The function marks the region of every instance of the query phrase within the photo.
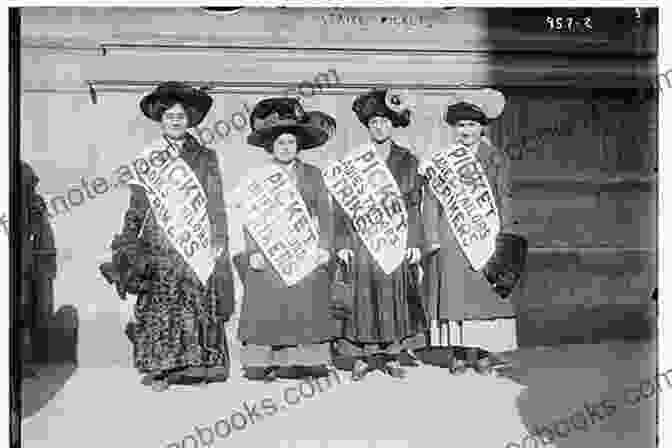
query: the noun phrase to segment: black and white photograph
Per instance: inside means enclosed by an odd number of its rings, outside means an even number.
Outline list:
[[[660,63],[660,7],[649,5],[576,7],[346,5],[138,6],[123,4],[95,6],[19,6],[9,8],[9,199],[0,220],[10,254],[9,439],[15,447],[272,448],[418,448],[444,446],[486,448],[652,448],[659,445],[659,403],[672,389],[672,366],[660,362],[659,274],[661,111],[672,92],[672,69]]]

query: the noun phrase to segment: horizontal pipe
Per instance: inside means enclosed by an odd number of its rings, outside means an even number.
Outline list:
[[[372,82],[359,84],[330,83],[314,86],[314,95],[341,95],[366,91],[374,87],[385,87],[406,90],[416,93],[430,93],[434,95],[445,96],[452,95],[455,90],[484,88],[489,87],[495,88],[518,87],[564,87],[581,89],[600,88],[599,81],[595,81],[590,86],[580,84],[581,80],[551,80],[544,82],[535,82],[532,86],[529,81],[525,80],[517,83],[511,82],[497,83],[497,85],[482,83],[439,84],[381,83]],[[142,93],[153,89],[163,81],[133,81],[129,80],[107,81],[86,80],[86,86],[80,89],[71,87],[55,88],[23,88],[22,93],[88,93],[88,83],[93,84],[98,93]],[[299,83],[241,83],[221,81],[183,81],[195,87],[211,86],[207,91],[211,94],[275,94],[287,89],[295,89],[299,87]],[[620,87],[624,90],[637,88],[631,84]],[[302,88],[308,90],[311,86],[304,84]],[[645,88],[645,83],[641,81],[641,88]]]
[[[163,43],[150,41],[129,43],[125,42],[103,42],[99,45],[112,53],[116,51],[153,50],[172,52],[188,51],[187,52],[216,50],[247,54],[251,52],[261,51],[283,53],[323,53],[355,55],[368,55],[372,54],[381,55],[461,55],[465,54],[514,56],[518,55],[552,57],[563,57],[581,59],[621,59],[625,58],[645,61],[656,57],[656,51],[612,51],[592,52],[582,49],[575,51],[558,51],[551,48],[547,49],[531,48],[527,49],[523,48],[514,50],[497,48],[467,49],[450,49],[393,48],[303,47],[281,46],[272,45],[254,46],[229,45],[214,43]],[[609,42],[604,40],[598,42],[603,44]]]
[[[207,92],[212,95],[233,94],[265,95],[270,94],[281,94],[289,89],[293,91],[291,96],[302,96],[294,91],[297,87],[295,85],[273,88],[227,88],[222,88],[208,89]],[[350,86],[347,88],[342,88],[324,87],[320,89],[316,86],[313,93],[304,96],[308,97],[320,95],[343,95],[363,92],[375,86],[375,84],[368,84],[365,86]],[[146,93],[154,89],[160,82],[156,82],[145,87],[113,88],[99,87],[94,83],[95,89],[98,94],[111,93]],[[89,92],[88,88],[30,88],[22,89],[22,93],[44,93],[67,94],[88,94]],[[453,87],[443,87],[432,93],[443,96],[451,95],[451,92],[443,92],[440,90],[445,90],[449,88],[453,90],[473,88],[488,87],[489,86],[469,85],[471,86]],[[378,85],[382,87],[398,88],[409,90],[413,90],[406,87],[400,87],[394,84],[388,83]],[[303,86],[304,91],[310,91],[310,87]],[[199,84],[187,83],[193,86],[199,86]],[[430,91],[433,89],[426,89],[425,90]]]
[[[102,57],[126,53],[144,53],[148,52],[196,54],[200,53],[225,52],[234,55],[249,55],[255,52],[263,53],[267,56],[274,54],[279,56],[286,55],[310,55],[371,56],[401,56],[405,57],[422,56],[463,56],[468,55],[495,58],[523,57],[528,59],[538,57],[551,62],[556,58],[571,63],[579,63],[584,60],[595,63],[597,59],[602,65],[610,63],[617,67],[626,67],[627,71],[632,72],[636,69],[641,72],[640,78],[653,77],[649,72],[655,72],[655,68],[646,68],[650,65],[655,66],[655,54],[646,54],[572,53],[566,53],[549,50],[510,51],[497,49],[465,50],[374,48],[329,48],[315,47],[311,48],[293,47],[261,46],[250,47],[223,45],[214,45],[206,43],[192,44],[130,43],[111,44],[107,43],[93,43],[89,45],[79,45],[56,41],[41,42],[29,39],[22,39],[22,50],[42,50],[66,53],[94,53]]]
[[[52,43],[35,43],[31,41],[26,42],[22,41],[21,50],[43,50],[67,54],[72,53],[78,54],[81,53],[94,53],[100,56],[106,56],[106,49],[98,45],[85,46],[77,45],[69,45],[60,42]]]
[[[644,253],[649,253],[653,254],[657,252],[657,248],[627,247],[531,247],[527,251],[532,254],[605,254],[609,255],[610,254],[617,255],[629,252]]]

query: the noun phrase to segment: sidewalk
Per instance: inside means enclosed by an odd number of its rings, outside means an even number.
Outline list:
[[[223,439],[216,437],[211,447],[318,448],[346,447],[395,448],[438,446],[504,448],[510,442],[518,443],[534,425],[547,423],[570,414],[587,400],[598,401],[605,396],[622,396],[623,387],[654,376],[655,351],[651,342],[613,342],[596,345],[579,345],[542,349],[521,349],[512,355],[516,365],[508,377],[483,377],[472,373],[452,378],[447,370],[426,365],[409,369],[408,379],[399,381],[375,371],[359,383],[350,383],[348,372],[341,372],[341,385],[333,380],[331,387],[286,409],[257,421]],[[281,403],[283,388],[299,385],[297,380],[283,380],[269,385],[240,379],[240,367],[235,360],[229,383],[197,387],[178,387],[165,393],[156,393],[141,385],[139,375],[130,367],[87,367],[76,370],[43,408],[23,421],[24,447],[82,446],[164,448],[168,446],[194,447],[194,440],[184,436],[195,435],[195,425],[201,429],[244,409],[243,403],[260,403],[265,397]],[[591,426],[587,432],[573,431],[567,438],[556,440],[555,448],[644,448],[654,446],[655,399],[650,399],[633,408],[620,408],[607,420]],[[54,379],[63,378],[63,370],[55,369]],[[23,395],[33,393],[29,383]]]

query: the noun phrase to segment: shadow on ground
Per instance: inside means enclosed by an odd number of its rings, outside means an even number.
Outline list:
[[[515,402],[522,422],[529,434],[541,434],[547,447],[555,443],[555,448],[577,448],[651,447],[655,446],[656,396],[645,397],[638,392],[640,384],[654,378],[656,374],[656,348],[654,342],[644,340],[640,341],[613,341],[590,345],[572,345],[542,348],[523,348],[509,354],[514,367],[499,374],[525,387]],[[520,440],[514,442],[524,446]]]
[[[29,366],[38,373],[36,377],[23,379],[21,387],[22,419],[32,416],[45,406],[63,387],[76,370],[77,364],[77,352],[79,333],[79,320],[76,308],[68,304],[59,308],[58,312],[47,318],[46,328],[39,333],[38,345],[35,349],[35,364]]]
[[[76,370],[76,364],[72,363],[66,363],[64,364],[52,364],[36,366],[37,377],[24,380],[22,384],[22,418],[32,417],[59,393]]]

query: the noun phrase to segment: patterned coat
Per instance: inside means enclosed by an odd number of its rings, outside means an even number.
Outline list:
[[[432,319],[459,320],[503,318],[515,316],[514,308],[511,303],[502,302],[494,292],[482,272],[474,272],[470,266],[451,230],[450,225],[446,220],[442,206],[428,187],[424,202],[423,215],[428,247],[434,244],[441,244],[441,249],[437,255],[431,257],[424,262],[425,272],[424,283],[426,307]],[[501,231],[510,233],[512,224],[510,160],[504,152],[485,142],[480,142],[476,155],[486,173],[498,207],[501,223]]]
[[[326,265],[320,266],[297,284],[291,287],[287,287],[265,256],[266,268],[260,271],[249,269],[249,256],[261,250],[246,229],[245,238],[246,248],[242,258],[242,268],[241,277],[244,283],[245,291],[239,323],[239,337],[242,342],[263,346],[310,344],[325,342],[334,338],[337,334],[337,322],[331,318],[329,306],[330,302],[330,276]],[[319,229],[319,247],[331,252],[333,232],[332,216],[328,193],[319,169],[297,159],[294,168],[295,182],[311,216],[317,218]]]
[[[407,260],[388,276],[382,271],[357,234],[350,220],[338,203],[335,211],[336,233],[335,250],[352,249],[354,254],[351,271],[354,292],[353,315],[346,321],[344,338],[358,344],[376,344],[397,343],[422,331],[409,310],[408,296],[411,279],[411,274]],[[408,215],[408,227],[407,248],[421,248],[425,245],[421,217],[421,204],[423,179],[418,175],[418,159],[407,149],[393,143],[386,162],[398,185],[403,196]]]
[[[140,187],[131,186],[130,206],[124,217],[123,236],[137,236],[144,224],[141,239],[147,248],[146,254],[149,264],[150,291],[138,297],[135,309],[137,323],[135,331],[134,352],[135,365],[142,373],[168,369],[215,367],[224,370],[224,375],[228,377],[229,357],[223,324],[232,314],[234,307],[234,286],[228,246],[227,219],[223,198],[222,184],[216,154],[211,150],[201,145],[189,134],[180,152],[180,156],[191,168],[198,178],[207,196],[207,208],[212,230],[212,243],[224,249],[206,286],[202,285],[196,276],[170,242],[152,212],[147,197]]]

